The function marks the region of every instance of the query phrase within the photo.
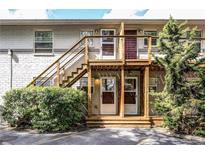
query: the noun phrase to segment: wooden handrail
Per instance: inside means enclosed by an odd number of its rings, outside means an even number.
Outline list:
[[[86,49],[84,48],[83,48],[78,52],[70,59],[69,60],[69,61],[64,64],[60,69],[61,70],[63,68],[72,60],[84,50]]]
[[[81,39],[73,46],[62,55],[55,61],[46,69],[41,73],[33,80],[26,86],[28,87],[36,82],[36,80],[40,77],[49,69],[53,66],[61,59],[67,54],[71,51],[79,44],[87,37],[84,37]]]
[[[82,49],[70,59],[69,60],[69,61],[65,63],[62,67],[59,67],[59,74],[61,70],[72,60],[84,50],[84,48]],[[56,74],[57,73],[52,73],[54,74],[50,75],[50,77],[48,77],[43,83],[42,82],[40,86],[45,84],[50,78]],[[53,70],[54,70],[54,69],[53,68]]]
[[[129,37],[134,37],[143,38],[147,38],[152,37],[150,38],[158,39],[159,37],[158,36],[144,35],[120,35],[106,36],[100,35],[96,35],[94,36],[85,36],[85,38],[114,38]],[[205,37],[196,37],[194,38],[193,39],[201,40],[205,40]],[[189,39],[185,37],[184,37],[179,38],[182,39]]]
[[[57,75],[56,79],[57,81],[56,82],[57,86],[60,86],[60,62],[59,61],[55,64],[57,64],[56,69],[57,67],[56,73]]]
[[[89,51],[88,42],[88,38],[85,38],[85,63],[88,64],[88,51],[89,53],[88,49]]]
[[[114,35],[108,36],[100,35],[96,35],[94,36],[84,36],[87,38],[115,38],[128,37],[134,37],[145,38],[150,37],[155,38],[159,38],[154,36],[148,35]]]
[[[144,35],[118,35],[108,36],[97,35],[93,36],[85,36],[82,38],[76,43],[68,50],[56,60],[48,67],[34,79],[27,85],[27,87],[34,84],[37,80],[39,78],[53,66],[57,63],[65,56],[73,50],[76,46],[80,44],[83,40],[91,38],[121,38],[130,37],[145,38],[156,39],[160,38],[158,36]],[[193,39],[201,40],[205,40],[205,37],[196,37]],[[183,38],[179,38],[182,39],[189,39],[185,37]]]

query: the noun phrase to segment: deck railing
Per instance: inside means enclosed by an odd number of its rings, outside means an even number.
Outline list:
[[[81,39],[55,61],[29,83],[28,86],[35,85],[41,86],[50,85],[59,85],[66,72],[72,71],[72,64],[76,62],[80,63],[79,58],[80,56],[84,58],[83,63],[88,64],[92,61],[108,61],[106,60],[117,61],[124,63],[128,60],[132,59],[133,60],[143,60],[147,61],[151,64],[151,52],[153,52],[152,39],[158,39],[158,37],[149,36],[129,35],[116,35],[114,36],[86,36]],[[205,38],[193,38],[196,40],[204,41]],[[147,39],[147,45],[148,46],[144,47],[144,39]],[[141,49],[139,45],[141,43],[142,47]],[[188,38],[181,38],[182,40]],[[136,49],[136,55],[134,52]]]
[[[49,66],[41,73],[30,82],[27,86],[32,86],[30,85],[38,86],[55,85],[59,86],[62,79],[64,77],[65,71],[71,64],[77,61],[79,56],[84,56],[84,63],[88,65],[89,61],[96,60],[102,60],[104,61],[108,59],[111,60],[119,60],[123,62],[124,62],[126,57],[125,52],[125,43],[126,39],[136,38],[142,38],[140,39],[146,38],[148,39],[148,43],[147,50],[143,53],[147,56],[142,58],[148,60],[151,60],[151,43],[152,37],[150,36],[125,35],[117,36],[119,35],[115,36],[86,36],[81,39],[61,56]],[[113,57],[108,55],[112,52],[110,48],[114,48],[115,56]],[[104,50],[102,49],[106,49],[108,54],[103,55]],[[137,59],[141,59],[139,55],[135,58]],[[69,72],[69,69],[66,71]],[[109,41],[112,40],[113,42]]]
[[[85,37],[84,37],[78,41],[75,45],[68,50],[61,56],[49,66],[41,73],[30,82],[27,86],[27,87],[32,85],[37,86],[42,86],[55,85],[59,86],[60,84],[61,79],[63,78],[63,74],[65,74],[66,68],[67,68],[78,60],[79,56],[84,56],[85,54]]]
[[[146,60],[150,60],[151,58],[151,49],[152,36],[148,36],[130,35],[119,35],[115,36],[87,36],[89,52],[88,55],[90,61],[94,61],[101,60],[105,61],[108,60],[120,60],[125,61],[125,59],[133,59],[137,60],[141,59]],[[142,46],[140,50],[138,41],[139,42],[143,43],[145,38],[146,40],[147,38],[147,45],[146,47]]]

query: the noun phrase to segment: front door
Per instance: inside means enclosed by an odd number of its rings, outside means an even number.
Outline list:
[[[137,57],[137,41],[136,37],[125,37],[125,58],[128,59],[136,59]],[[125,35],[137,35],[137,31],[135,30],[125,30]]]
[[[126,77],[125,80],[125,114],[130,115],[134,114],[138,114],[138,102],[139,98],[138,91],[138,78],[136,77]]]
[[[101,80],[101,107],[100,105],[101,110],[101,114],[116,114],[117,110],[115,109],[117,109],[116,104],[116,81],[115,77],[102,77]]]
[[[115,59],[116,55],[116,38],[110,37],[102,37],[101,40],[101,58],[104,59]],[[115,34],[115,30],[113,29],[101,29],[101,35],[104,36],[114,36]]]

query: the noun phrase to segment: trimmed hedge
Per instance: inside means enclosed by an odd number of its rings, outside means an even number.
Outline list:
[[[83,91],[77,90],[71,88],[49,87],[31,87],[29,88],[25,88],[12,90],[6,93],[3,98],[4,100],[3,111],[2,115],[5,121],[7,121],[12,127],[33,128],[37,129],[41,132],[52,132],[69,130],[82,120],[84,114],[83,110],[85,105],[85,95]]]

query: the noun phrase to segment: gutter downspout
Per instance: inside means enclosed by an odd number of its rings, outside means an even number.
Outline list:
[[[10,55],[10,63],[9,61],[10,69],[10,91],[12,89],[13,77],[13,65],[12,61],[13,57],[13,51],[10,49],[8,49],[8,55]]]

